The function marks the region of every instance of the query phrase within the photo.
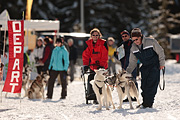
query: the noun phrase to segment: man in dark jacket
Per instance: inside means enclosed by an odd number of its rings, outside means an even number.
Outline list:
[[[131,33],[131,36],[134,41],[134,42],[132,45],[129,62],[129,64],[127,68],[127,72],[132,73],[132,72],[137,65],[136,62],[137,64],[138,58],[142,64],[141,68],[140,68],[142,80],[141,81],[141,86],[142,92],[141,94],[143,98],[143,102],[141,108],[145,108],[149,107],[150,108],[152,107],[154,102],[154,98],[157,92],[157,88],[160,80],[160,69],[163,69],[165,65],[165,57],[163,48],[162,48],[154,38],[150,38],[143,36],[140,29],[138,28],[134,28]]]
[[[69,57],[70,64],[69,67],[70,70],[69,71],[70,79],[71,83],[74,79],[75,68],[75,64],[77,59],[77,48],[74,44],[74,43],[73,39],[69,38],[71,39],[68,39],[67,43],[68,41],[68,45],[70,50],[69,54],[70,52]]]
[[[133,41],[131,40],[129,32],[126,30],[125,30],[121,32],[121,36],[123,41],[121,42],[119,46],[123,46],[124,52],[125,52],[124,57],[123,56],[120,60],[122,68],[122,69],[126,70],[127,66],[128,68],[129,63],[130,51]],[[136,86],[138,89],[138,85],[136,81],[136,68],[135,68],[132,73],[133,77],[135,81]],[[124,102],[129,100],[127,99],[125,99]],[[137,99],[132,99],[134,101]]]

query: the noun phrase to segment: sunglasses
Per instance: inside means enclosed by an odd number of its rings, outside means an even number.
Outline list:
[[[127,35],[123,36],[122,37],[122,38],[127,37]]]
[[[91,35],[94,36],[100,36],[98,35]]]
[[[140,39],[135,39],[132,41],[138,41]]]

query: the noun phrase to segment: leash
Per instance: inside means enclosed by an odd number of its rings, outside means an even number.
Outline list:
[[[159,81],[159,87],[161,91],[162,89],[162,92],[165,88],[165,81],[164,77],[165,71],[165,66],[162,70],[163,76],[163,83],[162,87]]]

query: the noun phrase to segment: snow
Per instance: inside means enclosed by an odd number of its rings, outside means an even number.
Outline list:
[[[180,120],[180,89],[179,91],[180,82],[179,77],[180,79],[180,64],[177,64],[175,60],[166,60],[166,73],[165,77],[166,83],[165,91],[161,91],[158,87],[158,90],[153,108],[141,109],[130,109],[129,102],[123,103],[123,109],[118,109],[119,101],[116,90],[113,91],[113,100],[115,104],[116,109],[112,109],[111,105],[110,110],[106,110],[104,106],[100,112],[96,110],[97,105],[91,104],[85,104],[85,98],[84,85],[82,80],[80,80],[80,67],[76,66],[76,72],[75,76],[76,78],[74,82],[68,84],[68,94],[66,100],[60,100],[61,86],[57,87],[55,82],[53,98],[52,100],[29,100],[27,97],[19,99],[16,94],[8,94],[8,98],[4,97],[5,93],[2,93],[2,102],[0,102],[0,119],[9,120],[32,120],[30,119],[37,120],[48,120],[46,119],[53,120],[118,120],[116,119],[125,120]],[[138,104],[135,102],[132,103],[134,107]],[[139,87],[140,85],[140,81],[138,81]],[[24,93],[22,90],[22,96]],[[140,102],[142,99],[140,96]],[[2,84],[1,87],[2,90]]]

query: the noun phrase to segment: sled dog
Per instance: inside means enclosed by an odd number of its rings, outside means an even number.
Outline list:
[[[136,98],[138,105],[140,104],[139,99],[139,94],[135,84],[133,80],[133,79],[132,75],[128,73],[124,70],[115,76],[117,76],[116,84],[115,82],[119,98],[120,104],[118,108],[121,109],[122,107],[123,100],[127,94],[128,101],[129,99],[130,109],[133,109],[131,97]]]
[[[104,100],[104,104],[106,108],[106,110],[109,110],[110,102],[113,106],[113,109],[115,109],[114,102],[113,104],[111,92],[109,87],[105,82],[106,80],[105,75],[107,72],[107,70],[101,68],[98,70],[94,70],[96,73],[94,77],[94,80],[91,82],[92,86],[92,87],[96,95],[97,100],[99,104],[99,107],[98,105],[97,110],[101,110],[102,108],[103,98]]]
[[[42,75],[38,75],[34,81],[32,83],[29,89],[28,88],[28,92],[27,95],[29,99],[39,99],[43,98],[44,100],[44,91],[46,84],[44,79],[45,79]]]
[[[27,96],[27,89],[29,86],[31,79],[30,81],[31,75],[32,70],[31,69],[28,65],[23,68],[22,82],[22,87],[25,93],[24,97]],[[8,91],[5,95],[6,98],[8,94]],[[20,93],[18,93],[19,98],[20,97]]]
[[[45,87],[47,87],[48,81],[50,77],[49,74],[49,72],[47,71],[43,72],[41,72],[41,75],[44,79]]]

